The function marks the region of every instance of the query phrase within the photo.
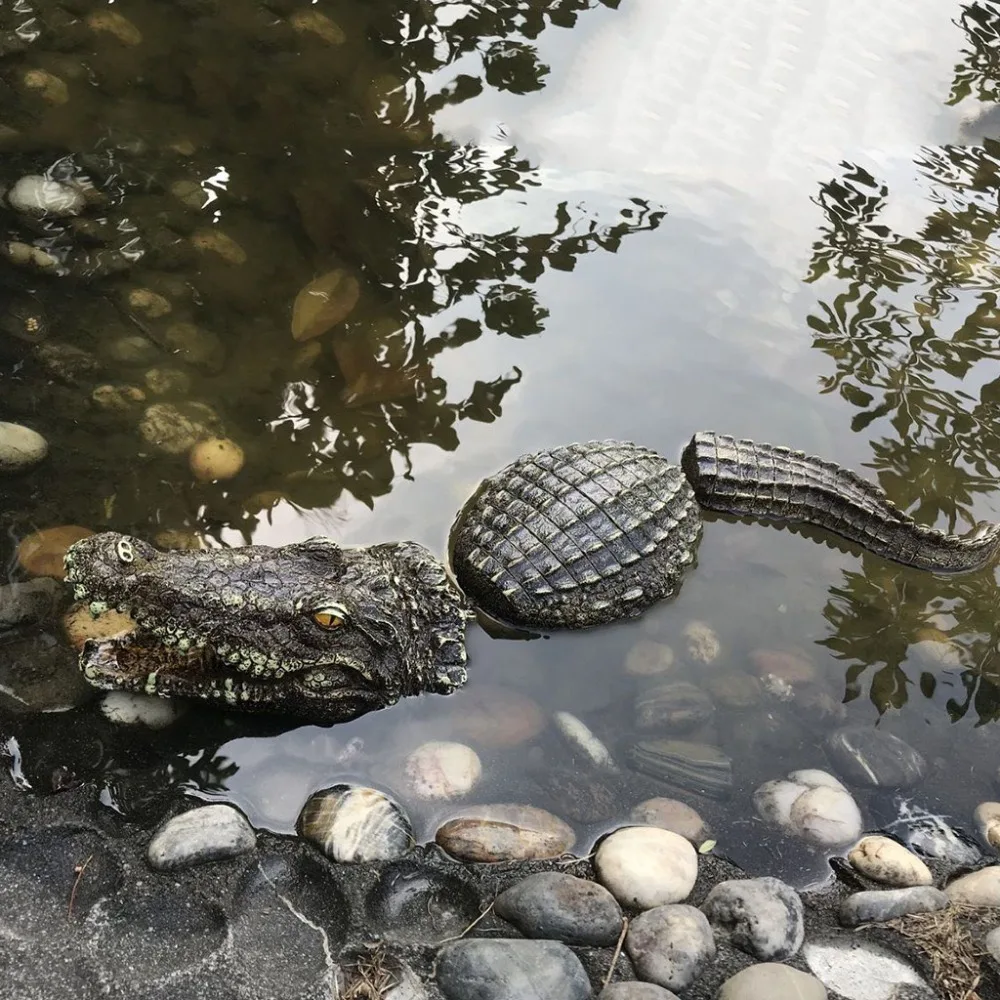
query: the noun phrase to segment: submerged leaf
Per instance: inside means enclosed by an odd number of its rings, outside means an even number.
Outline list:
[[[311,339],[322,334],[344,320],[356,305],[360,295],[358,280],[343,269],[338,268],[315,279],[300,290],[294,302],[292,320],[292,333],[295,340],[300,341]]]

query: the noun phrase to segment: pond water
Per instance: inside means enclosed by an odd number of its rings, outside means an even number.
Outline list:
[[[109,4],[24,0],[0,4],[0,185],[37,173],[94,185],[82,216],[42,222],[8,209],[0,216],[8,248],[0,266],[0,415],[44,434],[51,453],[35,470],[3,479],[3,557],[18,580],[17,544],[32,531],[67,523],[165,541],[166,532],[211,546],[287,543],[323,533],[346,545],[409,538],[443,554],[452,517],[477,481],[523,452],[587,438],[630,438],[674,458],[694,431],[708,428],[803,449],[860,470],[921,522],[957,531],[1000,517],[1000,330],[998,226],[1000,7],[924,0],[701,0],[421,2],[138,0]],[[617,798],[575,820],[580,850],[623,820],[642,795],[676,795],[700,809],[721,852],[748,868],[805,882],[826,872],[826,858],[766,828],[752,813],[753,788],[798,767],[828,767],[823,739],[844,724],[878,727],[902,737],[927,758],[927,778],[901,795],[859,795],[868,828],[888,824],[903,810],[944,813],[968,828],[975,804],[995,797],[1000,731],[997,576],[993,568],[953,579],[906,569],[815,536],[708,517],[697,561],[676,598],[634,623],[519,642],[471,629],[469,685],[453,697],[425,696],[329,729],[192,709],[165,731],[110,726],[92,702],[59,714],[25,712],[7,663],[0,728],[14,775],[33,795],[96,779],[96,807],[153,823],[176,794],[233,801],[259,826],[289,834],[308,793],[342,780],[369,782],[401,798],[424,838],[458,806],[414,802],[398,779],[400,759],[425,739],[465,738],[473,710],[518,724],[534,711],[574,713],[621,759],[634,734],[637,681],[624,667],[637,642],[669,645],[677,658],[670,678],[692,680],[714,700],[714,718],[682,736],[719,747],[734,760],[734,796],[722,803],[652,782],[616,782]],[[514,746],[478,743],[485,773],[473,801],[528,801],[561,812],[594,777],[549,726]],[[149,405],[208,404],[193,415],[240,444],[246,464],[235,478],[205,483],[191,476],[183,444],[168,451],[179,417],[149,431]],[[336,286],[334,322],[292,318],[297,295],[317,278]],[[720,642],[709,665],[686,653],[690,623],[705,623]],[[768,679],[775,652],[792,654],[790,686]],[[57,619],[40,628],[64,644]],[[44,250],[29,261],[11,242]]]

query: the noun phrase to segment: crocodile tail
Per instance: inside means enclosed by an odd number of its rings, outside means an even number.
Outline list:
[[[973,571],[993,561],[1000,549],[1000,524],[982,522],[968,535],[951,534],[919,524],[890,501],[882,489],[847,468],[799,451],[710,432],[697,432],[683,451],[682,466],[700,504],[707,508],[754,519],[815,524],[887,559],[937,573],[955,573]]]

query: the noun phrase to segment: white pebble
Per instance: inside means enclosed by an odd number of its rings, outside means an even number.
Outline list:
[[[974,822],[981,837],[993,848],[1000,850],[1000,802],[984,802],[979,805],[974,812]]]
[[[616,765],[608,749],[579,718],[569,712],[558,711],[553,714],[553,720],[560,733],[573,748],[578,750],[595,766],[608,769],[616,769]]]
[[[181,715],[183,710],[177,703],[169,699],[144,695],[123,691],[110,691],[105,694],[100,705],[101,712],[112,722],[125,725],[141,724],[153,729],[165,728]]]
[[[469,793],[479,781],[482,773],[481,761],[474,749],[462,743],[445,741],[431,741],[420,746],[407,757],[404,772],[409,790],[418,798],[430,800],[447,800],[459,798]]]
[[[26,175],[16,182],[6,197],[11,207],[17,211],[37,217],[52,216],[59,217],[76,216],[83,210],[86,200],[83,194],[79,189],[50,179],[40,175]]]
[[[772,780],[761,785],[754,793],[753,800],[756,812],[764,821],[791,831],[795,831],[791,819],[791,810],[796,800],[808,790],[807,786],[787,780]]]
[[[862,818],[856,802],[848,792],[820,785],[805,792],[793,803],[790,819],[799,835],[808,842],[821,847],[837,846],[855,841],[860,836],[862,828]]]
[[[693,846],[683,837],[671,831],[654,827],[631,827],[619,830],[607,837],[597,850],[594,861],[599,880],[623,906],[648,909],[685,900],[693,889],[698,874],[698,856]]]
[[[17,472],[31,467],[42,461],[48,453],[48,444],[45,438],[37,432],[19,424],[0,422],[0,472]]]

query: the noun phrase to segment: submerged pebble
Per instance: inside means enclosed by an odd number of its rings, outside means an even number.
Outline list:
[[[26,536],[19,543],[17,549],[17,560],[23,570],[33,576],[45,576],[65,579],[65,571],[63,563],[66,552],[73,543],[94,533],[90,529],[76,525],[63,525],[39,530]]]
[[[162,729],[173,723],[183,712],[182,703],[170,699],[123,691],[109,691],[104,694],[100,704],[101,713],[110,721],[122,725],[142,725],[152,729]]]
[[[926,772],[926,763],[922,755],[903,740],[893,735],[870,727],[856,726],[842,728],[831,734],[826,743],[827,752],[835,768],[847,781],[858,786],[878,788],[896,788],[907,787],[920,781]]]
[[[653,685],[638,693],[635,703],[636,727],[641,730],[654,730],[672,732],[685,732],[697,727],[712,717],[714,706],[706,694],[694,684],[684,681],[674,681]]]
[[[205,404],[193,402],[175,404],[155,403],[146,408],[139,426],[140,435],[150,444],[169,454],[179,455],[189,450],[201,439],[217,436],[221,428],[221,422],[215,411]]]
[[[429,800],[449,800],[463,797],[472,791],[481,778],[482,768],[479,756],[472,748],[460,743],[447,741],[430,741],[416,748],[406,759],[404,773],[408,789],[416,797]]]
[[[192,446],[188,456],[190,469],[196,480],[209,482],[234,478],[241,470],[244,463],[244,452],[237,443],[227,438],[211,437],[198,442]]]
[[[628,827],[612,833],[602,841],[594,857],[594,865],[599,881],[606,886],[623,906],[645,909],[685,901],[693,888],[698,874],[698,856],[690,842],[676,833],[656,827]]]
[[[501,803],[470,807],[442,825],[435,834],[435,842],[449,854],[461,860],[476,862],[487,862],[511,860],[533,860],[557,857],[569,850],[575,841],[575,833],[565,822],[545,810],[521,804]]]
[[[721,651],[721,645],[715,630],[705,622],[699,621],[692,621],[685,626],[683,633],[686,643],[686,652],[689,659],[696,663],[709,664],[717,660]]]
[[[12,473],[24,471],[40,463],[48,455],[49,445],[45,438],[37,432],[21,425],[7,422],[0,422],[0,473]]]
[[[733,784],[731,759],[718,748],[710,745],[680,740],[651,740],[638,741],[629,749],[628,758],[634,769],[680,788],[715,798],[725,798],[731,795]]]
[[[930,885],[933,881],[932,873],[924,862],[901,844],[885,836],[868,836],[858,842],[848,855],[848,860],[854,868],[872,880],[895,887],[906,887]]]
[[[855,799],[837,779],[825,772],[813,770],[791,772],[788,779],[769,781],[758,787],[753,796],[755,811],[766,822],[776,825],[818,847],[838,846],[854,842],[861,836],[862,818]]]
[[[626,673],[633,676],[649,676],[671,672],[675,659],[673,650],[666,644],[650,640],[640,639],[632,645],[626,656],[624,667]]]
[[[451,698],[451,714],[449,718],[454,735],[491,749],[509,748],[526,742],[539,734],[545,727],[546,715],[535,701],[517,691],[493,685],[482,685],[475,688],[457,692]]]
[[[38,218],[49,217],[66,217],[78,215],[86,206],[86,198],[79,188],[62,183],[40,175],[27,175],[18,180],[7,193],[8,204],[16,211]]]
[[[47,617],[60,606],[65,595],[65,587],[56,579],[49,577],[39,577],[28,581],[17,581],[0,586],[0,630],[10,629],[26,623],[38,621]]]
[[[232,806],[225,804],[212,804],[193,809],[167,820],[154,834],[147,849],[147,859],[151,867],[160,871],[172,871],[204,863],[233,857],[253,849],[256,843],[256,835],[244,815]]]
[[[595,736],[591,730],[577,716],[565,711],[558,711],[553,714],[553,721],[557,729],[571,748],[586,757],[595,767],[614,770],[616,766],[613,757],[605,744]]]
[[[700,814],[690,806],[676,799],[661,797],[654,797],[638,804],[631,810],[629,819],[638,825],[653,826],[672,831],[699,846],[705,839],[707,832],[706,824]]]
[[[400,807],[389,797],[373,788],[339,784],[317,792],[307,800],[298,818],[297,831],[304,838],[315,844],[332,860],[343,863],[365,862],[398,858],[408,851],[414,842],[410,823]]]

